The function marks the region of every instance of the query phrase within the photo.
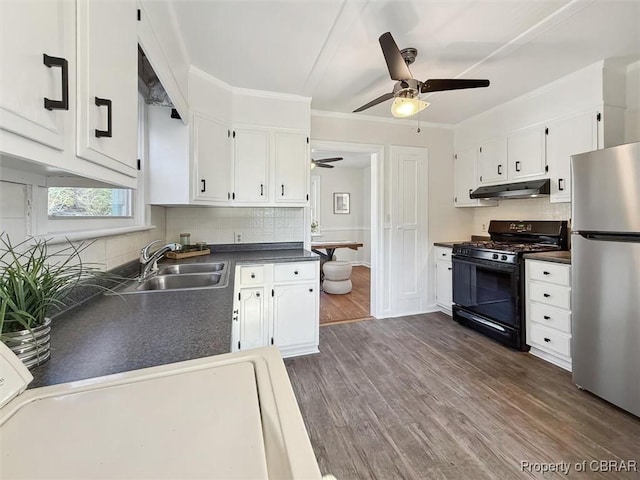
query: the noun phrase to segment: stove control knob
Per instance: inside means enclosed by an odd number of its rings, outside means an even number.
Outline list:
[[[493,254],[492,258],[497,260],[499,256],[497,255],[499,254]]]
[[[507,255],[502,255],[501,258],[501,260],[506,261],[508,259]]]

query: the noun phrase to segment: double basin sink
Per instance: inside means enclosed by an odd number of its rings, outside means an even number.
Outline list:
[[[127,294],[151,292],[166,291],[210,289],[215,288],[222,288],[228,285],[228,266],[227,262],[214,262],[212,263],[198,263],[176,264],[161,266],[159,270],[151,276],[141,282],[137,281],[117,293],[121,294]]]

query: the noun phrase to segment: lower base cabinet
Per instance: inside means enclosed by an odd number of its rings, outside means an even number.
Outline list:
[[[451,260],[452,252],[451,248],[437,246],[435,249],[435,257],[436,303],[441,309],[445,313],[451,314],[452,304],[452,262]]]
[[[319,262],[313,261],[276,264],[242,265],[236,267],[231,351],[238,351],[270,345],[278,346],[284,358],[318,352],[319,336]]]

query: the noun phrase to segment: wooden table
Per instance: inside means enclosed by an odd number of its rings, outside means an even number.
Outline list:
[[[358,248],[363,247],[363,243],[351,241],[333,241],[331,242],[327,241],[323,242],[322,241],[318,242],[311,242],[311,248],[313,252],[319,255],[326,261],[331,261],[336,249],[341,248],[348,248],[354,250],[358,250]],[[318,250],[323,248],[326,252],[322,252]]]

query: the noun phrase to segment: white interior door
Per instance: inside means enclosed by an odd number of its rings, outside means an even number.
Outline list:
[[[427,178],[427,152],[426,148],[406,147],[391,147],[391,160],[392,176],[396,179],[392,184],[391,201],[395,206],[392,221],[391,248],[390,247],[392,276],[396,280],[391,283],[392,287],[392,303],[395,316],[423,312],[426,305],[427,249],[426,229],[427,223],[427,194],[426,190]]]

